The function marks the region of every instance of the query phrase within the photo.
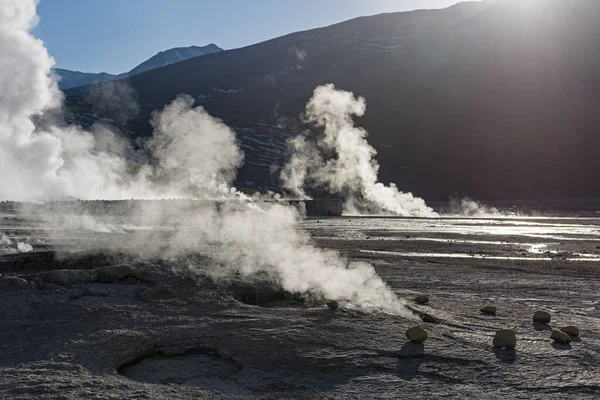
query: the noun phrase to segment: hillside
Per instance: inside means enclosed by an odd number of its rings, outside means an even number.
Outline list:
[[[198,104],[236,128],[248,160],[239,178],[257,185],[276,186],[277,171],[273,169],[285,161],[285,139],[301,129],[300,115],[315,86],[329,82],[367,98],[367,115],[356,121],[370,132],[370,142],[378,149],[382,180],[398,182],[399,187],[430,199],[445,199],[454,193],[488,200],[586,198],[600,196],[600,161],[595,152],[600,146],[600,117],[596,112],[600,99],[600,74],[598,52],[600,45],[600,3],[594,0],[532,0],[528,1],[502,0],[458,4],[447,9],[388,14],[359,18],[323,28],[300,32],[240,49],[203,56],[133,76],[128,81],[138,93],[143,112],[128,127],[140,135],[150,134],[150,127],[144,122],[151,110],[162,106],[181,92],[195,96]],[[78,103],[86,89],[69,91],[71,103]]]
[[[88,73],[84,72],[67,70],[65,69],[55,68],[54,71],[60,79],[59,82],[59,88],[63,89],[67,89],[82,86],[103,82],[117,79],[117,75],[105,73]]]

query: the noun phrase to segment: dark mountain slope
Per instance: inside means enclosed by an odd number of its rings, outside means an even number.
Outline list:
[[[59,87],[62,89],[66,89],[98,83],[113,80],[117,78],[117,75],[105,73],[88,73],[57,68],[53,70],[59,78]]]
[[[596,113],[600,100],[600,26],[596,22],[600,16],[600,2],[593,0],[501,0],[496,2],[464,3],[444,10],[420,11],[364,17],[327,27],[293,34],[245,48],[208,55],[136,75],[130,80],[147,112],[170,101],[179,93],[190,93],[210,112],[236,127],[249,161],[242,174],[254,181],[271,178],[269,164],[279,164],[284,160],[283,140],[301,126],[298,117],[316,85],[330,82],[367,98],[367,115],[357,121],[371,133],[370,141],[378,149],[383,181],[396,181],[400,187],[431,199],[442,199],[454,193],[485,199],[526,199],[600,197],[600,158],[595,154],[600,146],[600,117]],[[251,140],[258,133],[270,139],[271,156],[257,165],[252,159],[268,145]],[[135,130],[141,134],[149,134],[149,126],[137,122]],[[83,89],[69,92],[74,102],[83,93]],[[256,123],[280,126],[265,127]]]

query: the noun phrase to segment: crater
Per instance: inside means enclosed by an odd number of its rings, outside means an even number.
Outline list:
[[[249,394],[248,390],[239,383],[236,376],[242,369],[242,365],[210,348],[201,347],[191,349],[178,353],[167,353],[160,350],[145,354],[118,368],[118,372],[123,376],[134,381],[156,384],[174,384],[200,388],[208,390],[215,390],[223,394],[238,395]]]
[[[294,307],[310,305],[307,297],[297,293],[292,293],[284,290],[275,283],[267,281],[251,281],[249,282],[239,281],[229,283],[228,288],[235,299],[245,304],[253,305],[263,307]]]

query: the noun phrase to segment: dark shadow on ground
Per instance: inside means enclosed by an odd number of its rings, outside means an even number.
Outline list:
[[[401,379],[410,380],[414,379],[419,373],[419,368],[422,361],[419,357],[424,354],[424,343],[418,343],[406,342],[400,350],[397,365],[397,369],[398,375]]]
[[[422,343],[418,343],[406,342],[402,347],[399,354],[401,358],[407,358],[418,357],[424,354],[424,344]]]
[[[571,350],[572,348],[573,347],[569,344],[565,344],[561,343],[553,342],[552,345],[553,348],[559,350]]]
[[[536,331],[547,331],[552,330],[552,328],[549,324],[541,323],[533,323],[533,326]]]
[[[505,363],[512,364],[516,362],[517,358],[516,351],[513,349],[505,349],[493,348],[494,353],[497,359]]]

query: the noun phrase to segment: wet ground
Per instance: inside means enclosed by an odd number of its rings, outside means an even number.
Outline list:
[[[600,394],[600,217],[464,219],[460,218],[426,219],[347,217],[304,220],[302,224],[319,246],[336,249],[351,260],[369,261],[399,296],[408,299],[408,306],[421,316],[421,322],[382,313],[366,313],[348,306],[332,312],[324,304],[307,304],[262,281],[218,282],[206,278],[201,271],[210,267],[202,257],[139,260],[114,250],[109,254],[75,252],[83,247],[98,248],[102,241],[115,238],[124,247],[133,233],[84,229],[58,230],[33,218],[3,214],[0,228],[0,398],[124,399],[273,398],[524,398],[597,398]],[[495,331],[506,327],[517,332],[517,350],[495,350],[491,344]],[[555,344],[550,338],[551,329],[569,325],[580,326],[581,336],[568,345]],[[408,343],[403,333],[416,323],[427,330],[430,338],[422,345]],[[532,314],[539,309],[552,313],[550,325],[533,325]],[[486,304],[499,308],[496,316],[482,315],[478,310]],[[411,300],[418,294],[430,295],[429,305],[417,305]]]

